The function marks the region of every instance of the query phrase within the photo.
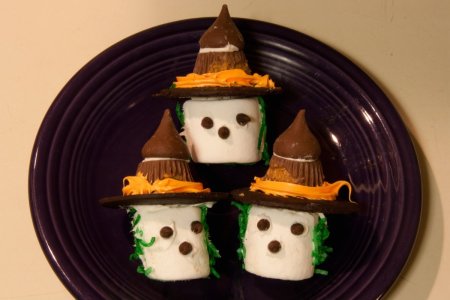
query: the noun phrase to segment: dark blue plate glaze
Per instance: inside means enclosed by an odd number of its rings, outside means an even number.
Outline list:
[[[328,276],[317,275],[307,281],[291,282],[265,279],[241,271],[235,252],[238,244],[237,234],[236,209],[226,204],[217,205],[209,215],[212,238],[223,256],[216,267],[222,275],[220,280],[208,279],[174,283],[162,283],[149,280],[136,272],[136,264],[127,259],[132,250],[127,218],[124,211],[101,207],[98,202],[100,197],[120,195],[122,177],[134,173],[140,158],[140,148],[154,131],[165,108],[175,109],[175,101],[151,96],[169,86],[176,76],[191,72],[198,49],[198,39],[214,19],[205,18],[180,21],[149,29],[127,38],[100,54],[78,72],[62,90],[47,113],[37,136],[31,159],[29,185],[31,211],[36,231],[45,254],[56,273],[73,295],[78,298],[156,299],[160,298],[247,299],[375,299],[386,292],[400,273],[412,248],[418,227],[421,208],[421,181],[416,156],[407,131],[394,107],[374,82],[350,61],[326,45],[301,33],[269,23],[242,19],[235,20],[246,40],[246,53],[253,71],[270,74],[284,90],[283,95],[266,98],[269,148],[276,136],[286,128],[300,108],[306,108],[308,123],[323,147],[322,160],[328,181],[347,179],[354,185],[353,199],[363,207],[359,214],[328,216],[331,235],[328,244],[335,249],[330,258],[321,268],[330,271]],[[248,185],[253,176],[263,174],[266,166],[261,163],[250,166],[216,165],[195,165],[197,176],[216,191],[226,191]]]

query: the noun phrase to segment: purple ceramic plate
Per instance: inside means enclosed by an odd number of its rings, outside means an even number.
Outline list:
[[[44,252],[57,275],[76,298],[157,299],[161,298],[216,299],[376,299],[387,291],[402,270],[413,245],[418,226],[421,207],[421,181],[415,153],[407,131],[394,107],[374,82],[350,61],[329,47],[301,33],[269,23],[242,19],[235,20],[246,40],[246,53],[254,73],[269,73],[284,90],[283,95],[266,97],[269,148],[276,136],[288,126],[299,109],[306,108],[308,122],[323,147],[322,159],[327,180],[348,179],[354,186],[353,198],[363,208],[359,214],[328,216],[331,235],[328,244],[335,249],[329,259],[321,268],[330,271],[328,276],[315,275],[311,280],[292,282],[264,279],[242,271],[235,251],[238,245],[236,209],[226,204],[215,206],[209,216],[212,238],[223,255],[217,266],[221,279],[207,279],[173,283],[154,282],[137,273],[135,263],[128,260],[132,248],[127,217],[124,211],[100,207],[98,198],[120,194],[122,177],[133,174],[140,159],[140,148],[154,131],[165,108],[175,109],[175,101],[151,96],[162,89],[168,87],[177,75],[191,73],[198,48],[198,38],[215,19],[205,18],[180,21],[146,30],[121,41],[96,57],[76,74],[58,95],[44,119],[36,139],[31,159],[29,183],[30,203],[36,232]],[[264,174],[264,163],[249,166],[227,165],[196,165],[197,176],[216,191],[227,191],[248,185],[253,176]]]

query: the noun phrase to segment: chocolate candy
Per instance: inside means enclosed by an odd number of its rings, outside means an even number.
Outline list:
[[[270,227],[270,222],[266,219],[262,219],[258,221],[257,226],[260,231],[265,231],[269,229]]]
[[[239,113],[238,115],[237,113],[236,119],[237,123],[242,126],[244,126],[251,121],[251,118],[247,115],[243,113]]]
[[[173,229],[170,227],[166,226],[162,228],[161,227],[160,233],[161,237],[166,238],[164,239],[170,238],[173,234]]]
[[[284,197],[281,202],[279,196],[269,195],[259,191],[251,191],[247,188],[244,188],[231,191],[234,200],[249,204],[265,206],[275,208],[288,209],[296,211],[313,212],[320,212],[326,214],[348,214],[358,212],[360,209],[360,205],[355,202],[351,202],[342,198],[338,198],[336,201],[322,200],[310,200],[305,198],[289,197],[291,196]]]
[[[192,251],[193,247],[192,247],[191,243],[187,242],[184,242],[179,245],[179,252],[184,255],[188,255]]]
[[[201,126],[206,129],[211,129],[214,125],[214,123],[212,119],[208,117],[204,117],[201,122]]]
[[[302,224],[298,223],[293,223],[295,224],[291,225],[291,233],[295,235],[301,235],[305,230],[304,226]]]
[[[231,18],[228,9],[227,5],[223,5],[220,14],[214,22],[202,36],[199,41],[200,47],[203,48],[218,48],[227,46],[229,44],[236,46],[238,49],[242,49],[244,46],[244,40],[242,35]]]
[[[191,224],[191,231],[195,233],[196,234],[198,234],[202,232],[203,228],[203,226],[201,222],[197,221],[193,221]]]
[[[163,116],[159,125],[152,137],[145,143],[141,151],[142,158],[159,157],[166,157],[182,159],[188,160],[190,157],[189,151],[185,143],[181,137],[180,137],[171,117],[169,109],[166,109],[163,114]]]
[[[280,156],[289,158],[314,160],[319,158],[321,151],[320,144],[309,128],[305,118],[305,109],[299,111],[291,125],[275,140],[273,147],[273,152]]]
[[[279,252],[281,249],[281,245],[279,241],[274,240],[272,241],[268,244],[268,248],[270,252],[275,253]]]
[[[255,87],[218,87],[213,86],[209,87],[202,87],[180,88],[176,88],[164,89],[154,96],[177,98],[205,97],[229,97],[240,98],[261,96],[263,95],[278,94],[282,92],[281,88],[277,87],[273,88]]]
[[[226,127],[224,126],[220,128],[219,127],[218,133],[219,137],[223,139],[227,139],[228,138],[230,134],[230,130]]]

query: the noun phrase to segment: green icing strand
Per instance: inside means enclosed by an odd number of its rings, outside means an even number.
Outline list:
[[[252,206],[251,204],[247,204],[233,201],[232,205],[236,207],[240,210],[240,213],[238,218],[239,230],[239,236],[238,236],[240,243],[239,247],[237,250],[238,257],[242,262],[242,267],[244,270],[245,266],[244,260],[246,255],[246,251],[244,243],[245,235],[247,229],[249,212]]]
[[[145,243],[142,239],[138,239],[138,243],[143,247],[151,247],[154,243],[156,239],[155,237],[152,237],[150,241],[147,243]]]
[[[209,256],[209,259],[210,271],[213,276],[220,279],[220,275],[215,268],[216,260],[216,259],[221,257],[219,252],[215,245],[211,242],[209,232],[209,227],[206,221],[206,218],[208,209],[206,205],[202,205],[200,206],[201,212],[201,216],[200,221],[202,224],[205,234],[205,242]]]
[[[266,166],[269,165],[270,157],[269,153],[268,152],[268,145],[266,141],[267,126],[266,119],[266,115],[265,102],[263,98],[262,97],[258,97],[259,109],[262,117],[260,130],[258,138],[258,150],[260,150],[262,146],[263,147],[262,158],[263,159]]]
[[[183,126],[184,126],[185,119],[184,114],[182,107],[183,106],[179,103],[181,102],[177,102],[175,110],[176,111],[176,115],[182,127]]]
[[[139,256],[134,252],[131,254],[130,253],[129,259],[130,261],[139,260]]]
[[[264,144],[264,149],[262,155],[262,160],[263,160],[265,165],[268,166],[270,162],[270,158],[271,158],[269,153],[268,150],[268,145],[266,141]]]
[[[151,237],[151,238],[147,243],[142,239],[143,235],[143,230],[137,226],[141,219],[141,217],[134,208],[127,208],[128,215],[132,218],[132,228],[134,243],[134,252],[129,256],[129,260],[140,260],[140,256],[144,254],[144,248],[151,247],[155,243],[156,239],[155,237]],[[141,264],[137,267],[137,272],[146,276],[148,276],[152,271],[151,267],[146,268]]]
[[[210,271],[212,275],[216,278],[220,278],[220,274],[214,269],[216,268],[211,268],[210,266]]]
[[[135,213],[136,215],[137,210],[133,207],[128,207],[127,209],[127,213],[130,219],[134,218]]]
[[[324,245],[324,241],[329,237],[330,233],[327,226],[327,221],[325,217],[319,217],[318,224],[314,227],[313,232],[313,249],[312,253],[313,261],[313,265],[316,266],[322,264],[333,250],[332,248]],[[325,270],[315,269],[315,273],[323,275],[327,275],[329,273]]]
[[[146,269],[141,265],[137,267],[137,272],[140,274],[145,274],[143,275],[147,276],[153,271],[151,267],[149,267]]]
[[[140,221],[141,220],[141,216],[139,214],[135,215],[137,214],[134,214],[135,217],[133,217],[132,229],[134,230],[137,225]]]
[[[138,227],[139,228],[135,228],[135,231],[134,231],[137,236],[143,236],[143,230],[142,229]]]
[[[315,269],[314,272],[315,274],[324,275],[324,276],[328,275],[328,271],[320,269]]]

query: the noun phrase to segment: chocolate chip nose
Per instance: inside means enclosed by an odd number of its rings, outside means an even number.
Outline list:
[[[188,255],[192,250],[193,248],[191,244],[192,243],[186,242],[184,242],[179,245],[179,252],[184,255]]]
[[[230,130],[227,127],[223,126],[219,128],[218,133],[219,137],[223,139],[227,139],[228,138],[230,134]]]
[[[279,241],[274,240],[272,241],[268,244],[268,248],[270,252],[275,253],[279,252],[281,249],[281,245]]]

